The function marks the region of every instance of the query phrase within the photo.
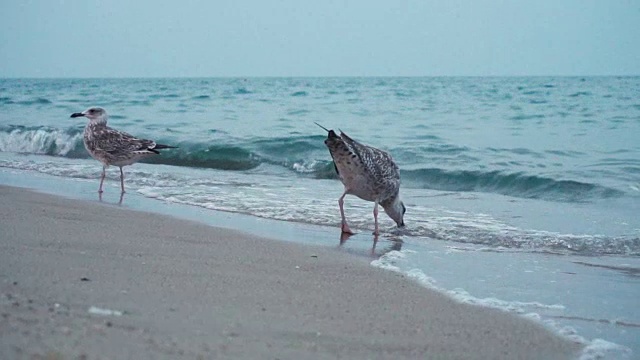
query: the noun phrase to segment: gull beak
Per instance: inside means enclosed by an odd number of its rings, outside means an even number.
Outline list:
[[[74,118],[78,117],[82,117],[85,115],[82,113],[74,113],[69,117]]]

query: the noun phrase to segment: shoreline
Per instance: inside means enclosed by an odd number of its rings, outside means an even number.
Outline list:
[[[264,358],[419,358],[566,359],[578,357],[582,346],[561,337],[533,321],[495,309],[461,304],[443,294],[423,287],[402,275],[376,268],[360,258],[326,247],[290,243],[158,214],[142,212],[35,192],[20,188],[0,186],[0,210],[3,232],[0,258],[1,322],[0,353],[4,359],[53,355],[65,359],[86,355],[89,359],[105,356],[112,358]]]

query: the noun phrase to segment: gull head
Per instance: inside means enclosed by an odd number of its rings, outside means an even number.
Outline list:
[[[103,122],[107,123],[106,122],[107,118],[108,117],[106,112],[103,108],[97,107],[91,107],[80,113],[72,113],[71,118],[81,117],[85,117],[92,121]]]
[[[401,228],[405,226],[403,218],[406,211],[406,207],[404,206],[403,202],[399,200],[399,197],[396,197],[391,203],[381,204],[384,210],[391,219],[395,221],[398,227]]]

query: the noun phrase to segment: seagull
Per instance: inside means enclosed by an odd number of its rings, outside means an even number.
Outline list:
[[[175,148],[177,147],[159,144],[152,140],[140,139],[127,133],[119,131],[107,126],[108,114],[103,108],[97,107],[91,107],[80,113],[73,113],[70,118],[83,117],[87,117],[89,121],[85,128],[83,138],[85,147],[91,156],[103,164],[103,169],[98,193],[103,193],[102,187],[107,167],[111,165],[118,166],[120,169],[122,193],[125,193],[124,182],[123,166],[130,165],[146,157],[159,154],[159,149]]]
[[[399,196],[400,180],[399,168],[388,153],[382,150],[362,144],[354,140],[340,130],[341,134],[337,135],[334,130],[329,130],[317,123],[316,124],[329,133],[324,143],[329,150],[334,162],[334,167],[344,186],[344,192],[338,201],[342,220],[341,228],[343,233],[353,234],[347,223],[344,212],[344,199],[347,194],[354,195],[366,201],[371,201],[375,203],[373,211],[375,226],[374,235],[379,235],[378,222],[378,205],[381,205],[389,217],[396,222],[398,227],[405,227],[403,219],[406,209]]]

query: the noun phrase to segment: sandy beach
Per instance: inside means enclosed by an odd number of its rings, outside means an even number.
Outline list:
[[[412,282],[401,275],[369,266],[369,260],[331,249],[282,242],[161,215],[134,211],[88,201],[73,200],[0,185],[0,359],[158,359],[162,358],[209,359],[569,359],[577,357],[581,346],[559,337],[534,322],[498,310],[461,304]]]

